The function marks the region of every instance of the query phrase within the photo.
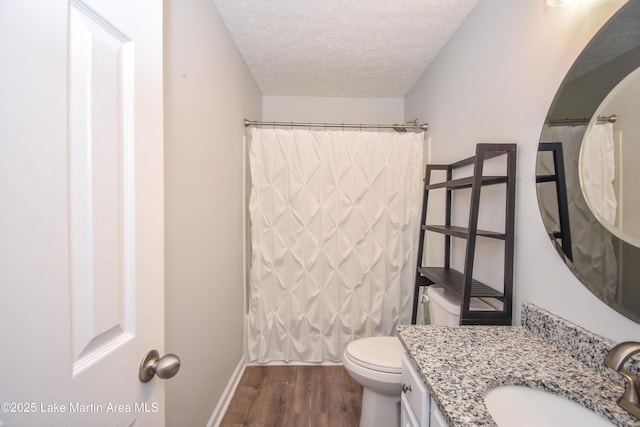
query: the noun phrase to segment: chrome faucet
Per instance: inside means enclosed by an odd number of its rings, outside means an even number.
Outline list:
[[[628,382],[626,389],[618,401],[619,406],[636,417],[640,419],[640,385],[637,378],[630,372],[622,367],[628,359],[635,354],[640,352],[640,342],[621,342],[615,346],[609,351],[604,360],[606,366],[616,371],[626,378]]]

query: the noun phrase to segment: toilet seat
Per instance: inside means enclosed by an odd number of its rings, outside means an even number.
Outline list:
[[[399,427],[400,414],[399,413],[402,375],[401,362],[404,349],[399,339],[395,337],[373,337],[355,340],[348,344],[344,352],[343,363],[348,374],[363,387],[360,427]]]
[[[355,364],[365,368],[380,372],[392,374],[401,374],[402,370],[401,365],[401,360],[404,349],[399,339],[395,336],[389,337],[384,336],[380,337],[372,337],[356,340],[348,344],[345,353],[345,357]]]

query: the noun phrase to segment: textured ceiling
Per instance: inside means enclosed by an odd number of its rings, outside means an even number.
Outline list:
[[[238,48],[264,95],[295,96],[404,97],[432,60],[457,29],[478,0],[229,0],[213,0]]]

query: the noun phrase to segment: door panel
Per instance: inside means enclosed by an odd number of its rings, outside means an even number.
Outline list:
[[[135,143],[132,126],[135,119],[132,114],[134,103],[132,88],[134,80],[133,42],[102,17],[98,16],[85,5],[72,3],[70,8],[69,113],[69,165],[71,297],[74,375],[92,363],[102,359],[135,336],[133,313],[135,292],[134,261],[135,235],[133,179],[135,175],[132,160],[135,150]]]

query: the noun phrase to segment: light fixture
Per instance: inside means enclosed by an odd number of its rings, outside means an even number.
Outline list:
[[[560,7],[568,5],[576,2],[578,0],[546,0],[546,4],[551,7]]]

